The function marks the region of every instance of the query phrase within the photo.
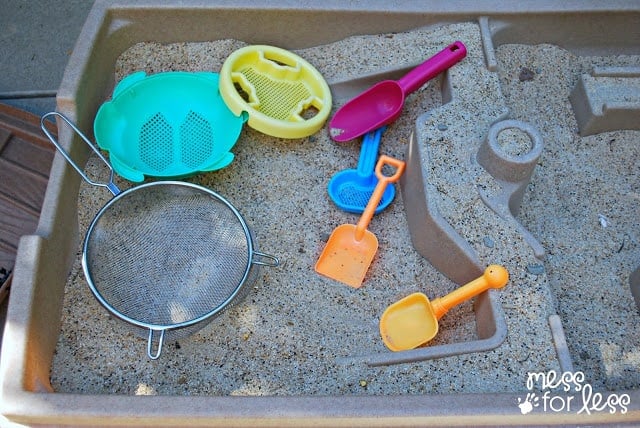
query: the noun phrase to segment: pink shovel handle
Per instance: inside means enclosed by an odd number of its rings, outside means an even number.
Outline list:
[[[425,83],[442,72],[448,69],[463,59],[466,55],[467,51],[465,46],[461,41],[456,41],[422,63],[413,69],[408,73],[397,81],[403,91],[405,96],[421,87]]]

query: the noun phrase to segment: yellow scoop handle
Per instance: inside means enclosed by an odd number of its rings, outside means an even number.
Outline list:
[[[442,297],[434,299],[431,304],[435,316],[438,320],[447,313],[453,307],[491,288],[501,288],[505,286],[508,281],[509,277],[508,271],[503,267],[499,265],[489,265],[485,270],[483,275],[477,278],[448,294]]]

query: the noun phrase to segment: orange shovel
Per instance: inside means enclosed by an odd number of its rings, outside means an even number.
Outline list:
[[[381,155],[376,165],[375,172],[378,182],[357,225],[345,224],[338,226],[332,233],[315,265],[315,270],[320,274],[359,289],[378,248],[378,241],[375,235],[366,229],[370,222],[388,184],[396,182],[403,173],[405,166],[404,162],[385,155]],[[385,176],[382,171],[385,164],[397,168],[392,176]]]
[[[384,312],[380,320],[380,333],[384,343],[391,351],[397,351],[413,349],[431,340],[438,332],[438,320],[447,313],[449,309],[473,297],[490,288],[502,288],[508,281],[509,276],[508,272],[504,267],[497,265],[490,265],[485,270],[483,275],[470,282],[447,295],[436,299],[432,303],[423,293],[414,293],[390,305]]]

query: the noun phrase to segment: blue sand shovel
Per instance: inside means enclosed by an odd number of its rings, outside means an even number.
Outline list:
[[[328,185],[328,192],[330,197],[339,208],[347,212],[362,214],[378,182],[377,178],[374,172],[382,133],[386,130],[386,125],[366,134],[363,138],[357,169],[349,169],[338,172],[331,179]],[[388,186],[373,214],[378,214],[392,202],[395,196],[395,186]]]

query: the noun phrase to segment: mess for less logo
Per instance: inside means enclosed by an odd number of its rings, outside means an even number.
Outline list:
[[[526,385],[528,392],[525,397],[518,397],[518,406],[522,414],[527,414],[538,408],[545,412],[564,412],[580,414],[589,414],[596,412],[607,411],[611,414],[619,413],[626,414],[631,397],[625,393],[621,394],[611,393],[606,394],[595,392],[590,384],[585,382],[585,376],[583,372],[563,372],[559,375],[556,371],[552,370],[548,372],[528,372]]]

